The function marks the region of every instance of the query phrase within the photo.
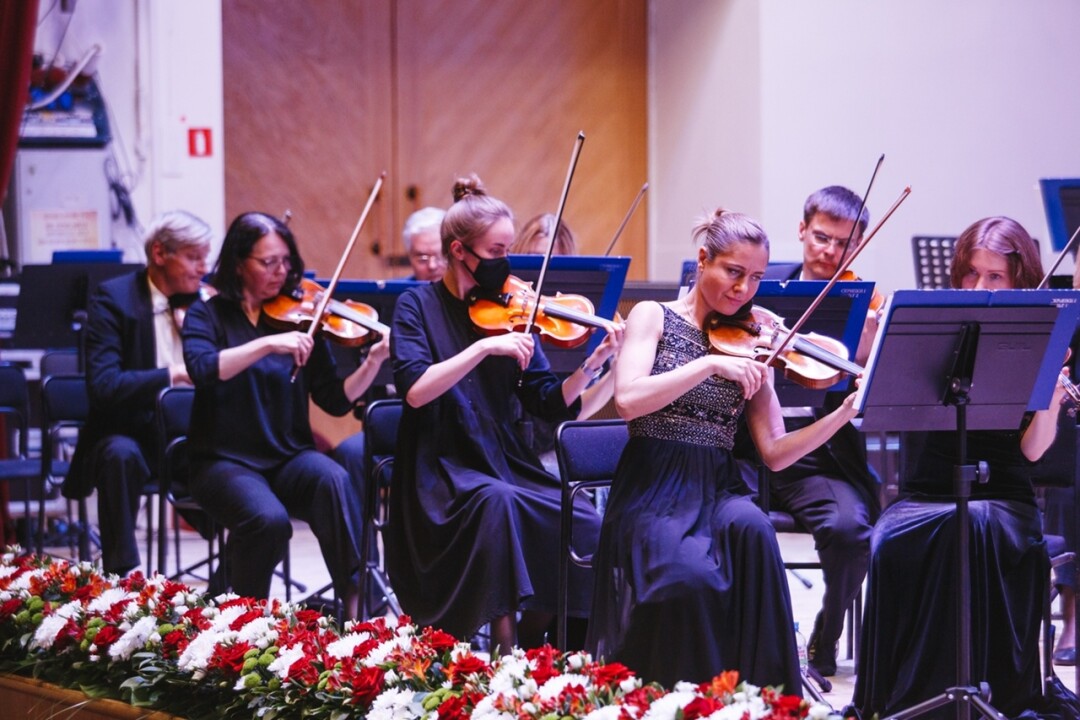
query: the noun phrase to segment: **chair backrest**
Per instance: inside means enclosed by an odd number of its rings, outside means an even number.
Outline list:
[[[89,395],[85,376],[81,374],[46,375],[41,384],[41,450],[43,474],[47,476],[52,474],[52,461],[55,457],[62,429],[80,429],[85,423],[89,414]]]
[[[8,419],[9,423],[4,427],[9,442],[16,440],[16,447],[7,447],[8,456],[25,458],[28,454],[29,442],[29,420],[30,416],[29,389],[24,370],[20,367],[9,363],[0,363],[0,415]]]
[[[65,348],[46,351],[42,356],[40,362],[40,376],[44,378],[53,375],[72,375],[80,373],[78,349],[73,348]]]
[[[194,388],[187,386],[166,387],[160,392],[157,400],[156,417],[159,449],[163,449],[169,442],[188,433],[191,418],[194,396]]]
[[[398,429],[403,411],[403,402],[399,399],[385,399],[372,402],[366,406],[363,420],[364,442],[364,467],[367,475],[365,486],[365,509],[376,527],[384,527],[386,520],[385,493],[381,491],[389,485],[397,439]]]
[[[159,467],[158,474],[161,492],[174,501],[177,495],[186,495],[186,489],[182,488],[181,481],[186,478],[189,470],[186,449],[194,398],[194,388],[187,386],[165,387],[158,395],[156,409],[156,429]]]
[[[612,479],[624,448],[629,438],[626,421],[619,420],[598,420],[570,421],[562,423],[556,431],[556,453],[562,479],[569,483],[607,481]]]

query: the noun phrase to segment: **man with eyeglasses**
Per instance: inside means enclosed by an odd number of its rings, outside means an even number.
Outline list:
[[[785,470],[771,475],[770,507],[790,513],[801,526],[811,530],[822,566],[825,588],[822,604],[808,642],[808,663],[824,677],[836,674],[836,647],[842,631],[845,612],[850,608],[867,572],[872,525],[880,512],[877,477],[868,464],[864,437],[849,423],[818,449]],[[860,244],[870,217],[857,194],[842,186],[829,186],[815,192],[806,201],[798,232],[803,251],[803,263],[771,266],[766,272],[765,280],[831,280],[842,260]],[[846,393],[829,393],[823,408],[784,407],[785,425],[790,431],[811,423],[816,417],[833,409]],[[869,319],[866,333],[871,340],[877,324]]]
[[[73,463],[62,490],[65,497],[77,499],[98,491],[98,510],[103,570],[123,576],[140,565],[140,553],[135,537],[135,521],[152,468],[156,467],[154,424],[156,397],[167,386],[192,383],[184,363],[179,332],[179,304],[191,304],[206,272],[212,237],[210,226],[190,213],[174,210],[157,217],[145,235],[146,268],[102,283],[90,302],[85,334],[86,362],[85,370],[90,402],[88,421],[79,436]]]
[[[405,224],[403,232],[403,241],[413,273],[410,280],[435,282],[442,279],[447,266],[446,256],[443,254],[440,227],[446,210],[433,207],[426,207],[411,214]]]

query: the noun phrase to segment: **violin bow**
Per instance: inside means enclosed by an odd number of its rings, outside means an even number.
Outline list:
[[[645,182],[639,191],[622,221],[608,245],[604,253],[605,257],[609,255],[638,206],[649,186],[648,182]]]
[[[547,270],[553,251],[555,241],[567,199],[571,183],[580,153],[585,139],[584,131],[579,131],[576,140],[560,200],[549,237],[549,242],[536,284],[534,291],[536,298],[524,332],[531,335],[539,310],[541,293]]]
[[[849,257],[842,262],[833,276],[799,319],[791,328],[788,334],[779,345],[766,360],[766,365],[771,366],[785,349],[805,322],[820,304],[841,276],[879,230],[911,192],[911,188],[907,185],[898,198]]]
[[[862,196],[860,205],[853,224],[844,245],[842,257],[846,256],[856,228],[860,223],[862,219],[862,215],[866,207],[867,199],[872,188],[878,172],[884,160],[885,155],[882,153],[877,161],[866,190]]]
[[[1072,247],[1080,232],[1080,227],[1079,225],[1069,240],[1061,251],[1050,269],[1038,284],[1037,289],[1042,289],[1046,287],[1055,270],[1059,267],[1066,254]]]
[[[311,324],[306,332],[308,336],[313,337],[320,327],[330,303],[334,291],[342,273],[346,262],[352,251],[380,190],[387,173],[383,171],[378,178],[371,191],[353,232],[346,246],[318,304]],[[290,379],[294,381],[299,372],[300,366],[295,366]]]

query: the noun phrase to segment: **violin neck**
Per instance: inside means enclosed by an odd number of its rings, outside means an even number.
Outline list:
[[[836,369],[852,375],[858,375],[865,371],[862,367],[844,358],[834,354],[802,337],[796,337],[792,343],[792,349]]]
[[[554,318],[576,323],[584,326],[609,330],[611,326],[610,322],[597,316],[584,313],[575,310],[555,303],[548,302],[543,305],[542,309],[545,315]]]
[[[363,314],[355,310],[344,303],[332,299],[328,305],[328,311],[333,314],[346,320],[354,322],[367,330],[375,332],[385,336],[389,333],[390,329],[388,326]]]

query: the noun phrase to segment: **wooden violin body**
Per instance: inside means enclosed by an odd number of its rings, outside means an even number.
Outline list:
[[[389,328],[378,321],[378,312],[369,305],[351,300],[339,301],[330,299],[320,331],[333,342],[347,346],[361,346],[374,342],[389,333]],[[325,293],[325,289],[315,281],[304,278],[291,294],[282,294],[264,304],[262,310],[269,323],[275,327],[285,330],[307,331],[313,322],[317,308]]]
[[[753,306],[746,316],[727,316],[712,312],[706,319],[706,329],[713,349],[719,353],[762,361],[766,360],[787,336],[790,332],[784,325],[783,318],[761,306]],[[800,333],[788,343],[786,348],[772,364],[784,370],[784,376],[805,387],[812,389],[825,389],[837,383],[845,373],[853,375],[861,374],[864,369],[847,360],[847,348],[836,339],[815,333]]]
[[[543,340],[562,348],[575,348],[586,342],[593,328],[610,329],[612,322],[596,316],[592,302],[585,296],[573,294],[557,294],[553,296],[537,296],[530,283],[510,275],[501,292],[496,294],[485,294],[475,288],[468,296],[470,318],[478,329],[489,335],[523,331],[527,328],[535,306],[539,301],[539,306],[534,324],[534,331],[539,332]]]

